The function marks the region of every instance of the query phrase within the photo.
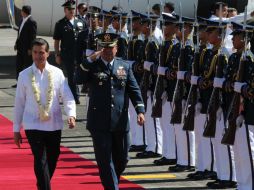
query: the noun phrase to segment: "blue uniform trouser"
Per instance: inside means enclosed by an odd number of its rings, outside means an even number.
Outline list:
[[[100,177],[105,190],[119,190],[119,187],[118,187],[120,176],[125,169],[128,161],[128,153],[130,145],[130,139],[129,132],[121,131],[110,132],[100,131],[97,132],[91,131],[96,159],[99,170]]]

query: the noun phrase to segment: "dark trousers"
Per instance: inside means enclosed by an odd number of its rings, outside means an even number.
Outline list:
[[[39,190],[51,190],[50,181],[53,175],[56,168],[57,161],[60,154],[61,131],[62,130],[52,131],[48,131],[30,130],[26,130],[25,132],[33,154],[34,158],[34,170],[37,180],[37,185]]]
[[[19,73],[23,70],[32,65],[32,56],[27,54],[27,52],[19,52],[18,50],[16,58],[16,79],[18,79]]]
[[[120,131],[112,132],[97,132],[91,131],[96,159],[99,170],[100,177],[105,190],[119,190],[118,186],[121,175],[125,169],[129,159],[128,157],[128,153],[130,145],[130,139],[129,132],[118,132]]]
[[[75,65],[74,61],[71,57],[69,58],[63,57],[62,60],[65,73],[67,75],[68,83],[68,84],[73,95],[75,100],[78,100],[79,99],[78,92],[78,88],[74,79]]]

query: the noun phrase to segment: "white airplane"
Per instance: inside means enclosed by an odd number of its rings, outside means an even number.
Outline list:
[[[65,0],[0,0],[0,23],[9,23],[15,29],[21,18],[20,15],[20,11],[23,5],[30,5],[32,8],[32,14],[33,18],[37,21],[38,27],[38,35],[52,36],[54,29],[55,23],[64,16],[63,6],[61,7]],[[200,11],[206,13],[210,11],[211,5],[217,0],[162,0],[164,3],[169,1],[175,4],[175,12],[178,13],[179,11],[179,2],[181,2],[183,15],[192,17],[194,14],[194,4],[198,5]],[[111,6],[120,4],[123,8],[126,13],[129,9],[128,0],[103,0],[103,9],[109,10],[113,7]],[[148,7],[148,0],[130,0],[130,9],[132,9],[141,12],[146,12]],[[90,6],[94,6],[101,7],[101,0],[76,0],[76,4],[82,3],[89,3]],[[250,8],[249,10],[254,10],[254,0],[247,0],[246,2]],[[150,7],[156,3],[160,3],[161,0],[150,0]],[[241,3],[243,7],[247,4],[243,5],[242,0],[237,0],[237,2]]]

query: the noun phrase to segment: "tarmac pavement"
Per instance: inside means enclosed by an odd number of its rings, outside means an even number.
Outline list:
[[[209,181],[191,181],[186,179],[187,173],[168,173],[168,166],[153,166],[153,159],[138,159],[135,157],[136,153],[130,152],[130,159],[128,166],[123,175],[128,177],[129,180],[142,186],[146,189],[153,190],[188,190],[207,189],[205,184]],[[11,88],[12,85],[16,83],[15,76],[15,52],[13,49],[16,37],[16,31],[9,29],[0,29],[0,100],[0,113],[11,120],[13,119],[13,111],[15,92],[15,88]],[[88,131],[85,128],[86,118],[86,114],[88,99],[84,94],[81,94],[81,104],[77,106],[77,127],[72,130],[68,129],[66,125],[63,131],[62,144],[81,156],[88,159],[95,161],[93,148],[91,138]],[[52,37],[43,37],[49,41],[51,50],[53,50],[53,42]],[[51,56],[49,62],[53,64],[53,56]]]

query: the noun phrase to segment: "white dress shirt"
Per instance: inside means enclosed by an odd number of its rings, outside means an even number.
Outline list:
[[[28,17],[23,18],[21,25],[19,29],[19,34],[18,32],[19,36],[21,32],[25,23],[31,16],[31,15],[26,16]]]
[[[63,121],[62,116],[61,107],[59,103],[59,96],[61,96],[63,101],[65,114],[69,117],[76,117],[76,107],[74,99],[66,80],[61,70],[53,66],[48,63],[46,63],[44,70],[41,72],[33,62],[33,65],[22,71],[19,75],[16,92],[14,112],[14,119],[13,132],[19,132],[22,126],[25,130],[29,129],[33,129],[45,131],[50,131],[61,130],[63,127]],[[50,118],[48,121],[41,121],[39,117],[39,106],[36,101],[34,93],[32,87],[31,76],[33,72],[35,76],[35,83],[40,91],[40,96],[42,105],[45,105],[47,100],[47,89],[49,84],[48,77],[48,72],[44,71],[51,71],[52,75],[53,87],[54,90],[53,95],[53,99],[51,108],[49,112]]]

